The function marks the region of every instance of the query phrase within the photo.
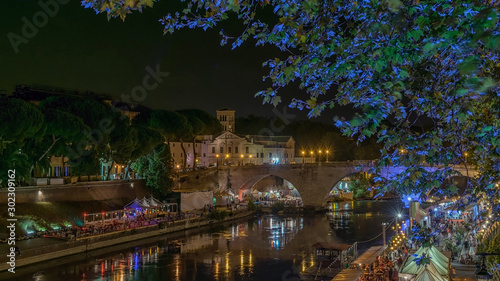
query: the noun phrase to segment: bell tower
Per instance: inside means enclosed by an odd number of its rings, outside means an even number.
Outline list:
[[[223,127],[223,130],[226,131],[234,133],[235,129],[235,110],[234,110],[227,108],[223,108],[216,111],[217,115],[217,118]]]

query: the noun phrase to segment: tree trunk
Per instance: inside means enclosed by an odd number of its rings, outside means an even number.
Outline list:
[[[65,167],[64,156],[65,155],[61,155],[62,170],[61,171],[61,177],[64,178]]]
[[[36,164],[37,163],[43,159],[48,153],[60,138],[55,139],[55,135],[53,135],[52,138],[53,138],[53,142],[50,147],[46,150],[30,168],[30,170],[29,174],[31,175],[33,171]]]
[[[193,171],[195,171],[197,167],[197,161],[196,163],[197,157],[195,146],[196,145],[195,142],[195,137],[193,137],[192,145],[193,147],[193,157],[194,155],[193,162]]]
[[[112,169],[114,164],[114,160],[112,160],[111,163],[110,168],[109,166],[107,175],[106,180],[110,180],[111,170]]]
[[[183,163],[183,167],[184,171],[186,169],[187,159],[186,151],[183,145],[183,141],[181,140],[180,139],[181,147],[181,148],[183,152],[183,159],[184,157],[183,161],[184,159]]]
[[[124,178],[126,179],[130,179],[129,177],[129,173],[131,162],[130,160],[127,164],[126,168],[125,169],[125,174]]]

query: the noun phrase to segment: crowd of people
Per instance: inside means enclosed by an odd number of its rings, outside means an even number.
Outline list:
[[[473,263],[479,242],[477,239],[477,235],[479,234],[481,222],[480,220],[462,219],[446,219],[441,216],[437,216],[433,221],[431,229],[436,235],[433,236],[433,242],[440,250],[452,252],[452,260],[456,259],[463,264],[469,264]]]
[[[160,222],[172,223],[203,216],[207,212],[197,211],[191,212],[179,212],[165,213],[155,217],[148,217],[145,215],[139,215],[131,217],[127,217],[119,219],[90,223],[80,226],[77,225],[64,227],[56,230],[46,231],[41,231],[36,233],[36,236],[61,238],[70,240],[78,238],[93,236],[120,231],[135,229],[143,227],[158,225]],[[211,208],[206,210],[211,211]]]
[[[404,259],[406,259],[408,255],[408,248],[404,245],[394,250],[389,252],[388,252],[381,256],[378,256],[372,263],[365,265],[361,265],[363,269],[363,274],[360,276],[359,281],[398,281],[398,272],[403,263]]]
[[[467,219],[468,220],[446,218],[446,216],[436,214],[430,226],[428,226],[428,230],[431,235],[431,243],[443,252],[451,252],[451,260],[456,260],[463,264],[471,264],[475,262],[474,259],[479,241],[476,239],[480,229],[481,220],[477,220]],[[362,265],[363,272],[358,281],[394,281],[398,280],[398,273],[403,265],[404,261],[407,257],[421,246],[416,240],[408,241],[408,245],[403,245],[385,253],[384,255],[377,257],[373,263],[366,265]],[[450,272],[451,277],[455,275],[455,268],[451,267]]]

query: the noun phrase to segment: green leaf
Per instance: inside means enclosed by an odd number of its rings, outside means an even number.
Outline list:
[[[473,56],[469,56],[460,64],[458,66],[459,70],[462,75],[468,75],[475,71],[478,67],[480,63],[479,64],[479,60],[475,57]]]
[[[403,70],[401,70],[399,74],[400,77],[403,78],[409,78],[410,76],[407,71]]]
[[[500,35],[496,35],[491,37],[486,44],[486,47],[490,49],[500,50]]]
[[[399,11],[399,10],[403,5],[403,3],[399,0],[389,0],[388,2],[388,6],[391,11],[395,12]]]
[[[374,68],[376,71],[380,73],[385,66],[386,66],[385,62],[380,59],[376,61]]]
[[[431,43],[426,43],[423,48],[423,50],[427,52],[434,49],[435,47],[435,45]]]

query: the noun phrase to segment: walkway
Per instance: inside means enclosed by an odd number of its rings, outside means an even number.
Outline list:
[[[456,276],[451,278],[454,281],[475,281],[476,279],[474,273],[475,269],[475,265],[473,264],[462,264],[458,261],[452,261],[451,263],[451,267],[456,269]]]
[[[352,263],[353,267],[351,268],[344,269],[331,280],[334,281],[354,281],[358,279],[363,273],[363,269],[361,265],[371,264],[378,256],[382,255],[386,247],[386,246],[372,246]]]

